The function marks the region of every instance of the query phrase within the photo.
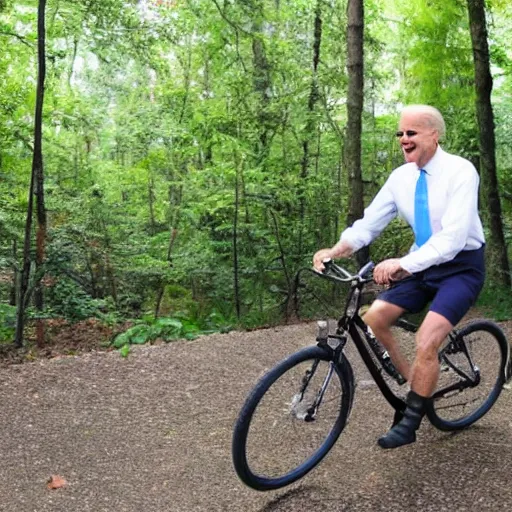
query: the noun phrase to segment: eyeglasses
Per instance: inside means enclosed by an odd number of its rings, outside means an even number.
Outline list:
[[[409,130],[405,131],[397,131],[396,133],[396,137],[399,138],[403,137],[404,135],[404,134],[408,136],[406,137],[413,137],[417,135],[417,132],[413,130]]]

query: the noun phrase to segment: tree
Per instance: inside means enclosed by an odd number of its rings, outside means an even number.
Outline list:
[[[510,288],[511,284],[510,270],[503,229],[501,203],[499,194],[495,150],[494,116],[491,101],[491,94],[493,86],[493,81],[490,69],[490,61],[484,0],[468,0],[468,9],[475,70],[476,108],[479,131],[480,165],[480,171],[482,178],[482,185],[486,206],[485,210],[487,214],[490,231],[489,249],[491,265],[489,265],[493,279],[498,282]]]
[[[38,41],[38,72],[34,126],[34,138],[32,174],[29,190],[29,199],[25,229],[25,238],[23,254],[23,264],[20,283],[15,339],[15,346],[22,347],[26,308],[32,291],[29,287],[29,282],[31,270],[31,258],[30,254],[31,244],[33,205],[34,191],[37,198],[37,217],[38,225],[37,234],[36,265],[37,273],[34,279],[34,286],[36,290],[36,305],[41,312],[43,308],[43,298],[40,286],[41,273],[44,257],[46,238],[46,212],[44,202],[44,188],[42,142],[42,121],[46,67],[45,40],[46,31],[45,26],[45,14],[46,0],[39,0],[38,7],[37,27]],[[42,346],[44,334],[41,323],[38,323],[37,336],[38,344]]]
[[[317,119],[315,115],[316,105],[319,99],[318,68],[320,61],[322,37],[322,6],[320,0],[318,0],[314,11],[313,36],[312,75],[311,80],[310,91],[308,96],[307,115],[302,145],[302,150],[303,154],[301,164],[298,200],[299,202],[299,233],[297,259],[300,261],[303,251],[303,235],[305,227],[306,205],[306,192],[311,156],[311,151],[310,146],[312,137],[318,132]]]
[[[347,131],[345,149],[345,165],[348,173],[349,193],[349,204],[347,220],[349,225],[363,216],[364,209],[363,186],[361,164],[361,142],[364,81],[363,70],[364,66],[363,45],[364,23],[364,11],[363,0],[348,0],[347,9],[347,58],[348,80],[347,103]],[[355,254],[360,267],[369,260],[369,248],[365,247]]]

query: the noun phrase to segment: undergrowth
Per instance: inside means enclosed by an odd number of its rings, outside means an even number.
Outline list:
[[[121,355],[125,357],[129,354],[131,345],[139,345],[151,343],[158,339],[168,342],[179,339],[185,339],[192,340],[201,335],[212,334],[216,332],[226,332],[230,330],[231,326],[215,322],[213,317],[204,325],[199,324],[190,319],[167,317],[155,318],[151,316],[147,316],[137,321],[137,323],[125,331],[117,335],[111,344],[116,348],[120,350]]]
[[[512,319],[512,290],[498,286],[489,281],[484,287],[477,302],[477,307],[481,309],[487,318],[497,321],[504,321]]]

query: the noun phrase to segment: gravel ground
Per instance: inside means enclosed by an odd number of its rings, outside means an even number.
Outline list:
[[[380,450],[374,441],[390,426],[392,412],[370,380],[357,355],[348,349],[359,385],[350,422],[326,460],[300,482],[282,490],[263,493],[249,489],[239,481],[232,468],[230,448],[233,423],[246,396],[259,376],[292,351],[312,343],[316,327],[306,324],[250,332],[208,336],[195,341],[137,348],[125,360],[116,352],[90,354],[39,361],[0,369],[0,481],[0,511],[5,512],[133,512],[176,512],[241,510],[258,512],[289,511],[488,511],[508,510],[512,501],[512,444],[511,391],[504,391],[494,408],[474,427],[456,434],[441,433],[424,421],[416,444],[390,451]],[[68,485],[51,491],[46,485],[52,474],[63,477]]]

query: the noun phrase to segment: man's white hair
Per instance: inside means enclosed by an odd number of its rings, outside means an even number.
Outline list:
[[[440,139],[444,138],[446,131],[446,127],[445,122],[442,115],[439,110],[434,107],[427,105],[410,105],[403,108],[401,114],[407,113],[418,114],[423,116],[427,122],[429,126],[437,131]]]

